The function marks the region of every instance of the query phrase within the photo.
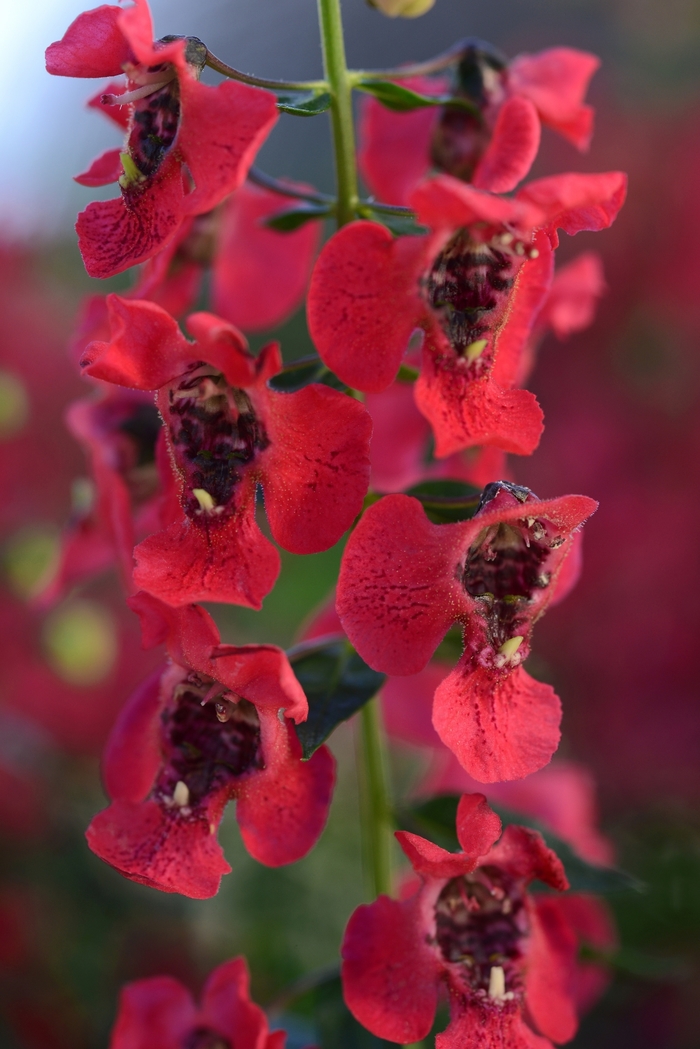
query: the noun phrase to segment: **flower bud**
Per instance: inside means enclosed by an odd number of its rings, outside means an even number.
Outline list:
[[[369,5],[374,7],[389,17],[395,17],[414,18],[424,14],[433,7],[435,0],[368,0]]]

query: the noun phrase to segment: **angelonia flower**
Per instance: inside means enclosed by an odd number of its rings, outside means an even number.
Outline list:
[[[579,1015],[605,988],[616,932],[600,899],[571,893],[565,867],[537,830],[500,820],[475,784],[489,784],[489,797],[560,837],[581,863],[610,864],[613,848],[597,827],[594,782],[577,761],[551,760],[560,742],[561,702],[554,689],[526,670],[536,622],[574,588],[582,567],[582,530],[598,502],[579,493],[542,498],[519,482],[510,455],[532,456],[544,430],[544,413],[527,386],[545,334],[563,339],[590,326],[606,284],[600,257],[591,249],[554,266],[560,235],[607,230],[624,204],[627,182],[622,171],[556,174],[527,181],[545,126],[584,152],[593,132],[593,112],[585,97],[599,59],[566,46],[511,58],[472,38],[428,62],[374,75],[352,70],[344,83],[364,92],[358,164],[372,197],[359,196],[335,67],[319,82],[264,80],[229,67],[195,36],[155,36],[147,0],[103,5],[80,14],[45,54],[50,74],[105,80],[88,101],[123,139],[75,178],[86,189],[114,185],[113,199],[92,201],[77,218],[78,241],[88,275],[104,279],[136,266],[130,286],[85,300],[69,351],[90,392],[67,407],[66,425],[86,456],[87,470],[49,572],[35,591],[39,615],[114,566],[141,629],[144,657],[112,639],[113,679],[87,691],[98,725],[85,746],[65,693],[25,643],[25,618],[1,606],[6,635],[20,638],[0,669],[33,716],[81,753],[102,742],[114,716],[100,766],[106,802],[85,831],[92,852],[131,882],[198,900],[214,897],[230,867],[217,836],[229,802],[249,856],[270,868],[298,862],[314,848],[327,822],[335,783],[335,759],[325,741],[334,728],[380,688],[389,734],[428,753],[420,795],[459,794],[454,854],[408,830],[395,835],[414,872],[399,885],[375,863],[376,899],[353,912],[342,943],[342,984],[346,1007],[375,1037],[404,1045],[427,1038],[442,999],[449,1005],[449,1024],[436,1038],[436,1049],[548,1049],[575,1036]],[[285,1037],[250,999],[246,963],[239,957],[212,972],[197,1005],[181,983],[162,975],[123,988],[111,1049],[283,1049]],[[205,602],[261,609],[289,556],[317,554],[344,543],[335,596],[287,653],[275,643],[239,643],[240,617],[213,618]],[[335,145],[347,147],[336,198],[305,184],[273,178],[253,164],[281,110],[312,117],[331,107]],[[286,361],[275,339],[246,340],[289,321],[305,299],[312,357]],[[362,715],[367,777],[381,794],[379,729],[370,706]],[[10,374],[3,389],[13,436],[32,400]],[[419,17],[435,0],[368,0],[387,17]],[[225,78],[216,87],[202,81],[206,67]],[[6,467],[11,497],[19,487],[16,467]],[[27,465],[46,458],[44,445],[26,456]],[[340,227],[319,246],[329,217]]]

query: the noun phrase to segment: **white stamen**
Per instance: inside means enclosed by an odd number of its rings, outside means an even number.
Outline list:
[[[178,781],[173,792],[173,801],[178,807],[183,808],[189,804],[190,796],[189,789],[184,781]]]
[[[167,85],[173,78],[171,77],[152,84],[146,84],[133,90],[119,94],[102,94],[100,101],[102,105],[123,105],[135,102],[156,92]]]
[[[504,999],[506,994],[504,969],[500,966],[494,966],[490,969],[489,980],[489,986],[488,993],[490,998],[499,1001]]]

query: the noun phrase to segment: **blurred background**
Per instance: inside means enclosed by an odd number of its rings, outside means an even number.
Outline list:
[[[548,337],[529,385],[545,408],[546,432],[533,459],[510,462],[514,476],[544,498],[578,490],[599,499],[602,506],[586,530],[583,575],[576,591],[538,626],[530,671],[554,684],[564,704],[564,740],[558,757],[587,767],[595,781],[602,828],[621,865],[644,883],[644,891],[611,897],[621,945],[613,983],[583,1023],[573,1046],[601,1049],[694,1049],[700,1042],[697,986],[700,933],[700,709],[698,705],[700,401],[700,2],[685,0],[438,0],[433,11],[416,21],[388,20],[359,0],[343,0],[349,63],[359,69],[427,58],[466,34],[487,39],[511,56],[562,44],[592,51],[604,60],[588,94],[598,116],[591,152],[583,157],[546,131],[534,173],[622,168],[630,175],[629,201],[612,230],[561,244],[562,262],[589,248],[602,255],[607,289],[592,327],[562,344]],[[85,490],[86,460],[62,422],[65,407],[84,392],[66,348],[83,296],[126,287],[124,276],[103,284],[85,277],[72,229],[76,212],[102,191],[81,189],[70,178],[115,141],[113,128],[83,104],[98,85],[47,77],[42,51],[86,5],[80,0],[38,0],[31,6],[3,3],[0,132],[5,162],[0,169],[0,392],[2,591],[0,614],[0,1048],[95,1049],[106,1044],[120,986],[128,980],[167,971],[196,987],[213,965],[238,952],[249,956],[256,999],[273,1007],[288,984],[335,962],[346,916],[364,898],[351,727],[343,726],[332,739],[341,772],[329,826],[313,854],[292,867],[272,871],[254,864],[240,843],[232,810],[225,816],[221,839],[234,870],[215,899],[197,903],[130,884],[88,852],[82,833],[104,801],[97,770],[100,751],[119,706],[159,658],[143,650],[115,574],[103,572],[45,611],[32,601],[56,552],[60,532]],[[311,78],[322,72],[314,0],[152,0],[157,35],[196,34],[229,64],[261,76]],[[260,614],[232,608],[213,609],[226,641],[293,643],[304,620],[331,592],[341,555],[340,547],[308,559],[283,554],[283,574]],[[327,119],[283,116],[257,161],[266,170],[333,190]],[[419,748],[397,744],[391,749],[395,791],[400,797],[418,781],[429,760]],[[279,331],[288,360],[313,351],[300,313]],[[334,1029],[332,1044],[349,1048],[377,1041],[345,1027]],[[301,1013],[295,1044],[329,1044]]]

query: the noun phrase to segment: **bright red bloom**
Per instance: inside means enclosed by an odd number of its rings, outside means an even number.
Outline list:
[[[334,761],[327,748],[320,748],[307,763],[301,761],[301,749],[290,723],[279,717],[279,712],[299,723],[308,715],[306,698],[283,651],[272,645],[223,646],[210,615],[197,605],[175,610],[142,593],[129,602],[141,616],[145,645],[166,642],[172,663],[146,680],[126,704],[113,729],[103,759],[103,779],[112,804],[92,820],[86,836],[92,851],[133,881],[196,898],[207,898],[217,893],[222,875],[230,871],[215,835],[227,802],[236,797],[238,824],[247,849],[258,861],[274,867],[300,859],[315,843],[326,821],[334,780]]]
[[[266,509],[272,535],[284,547],[296,553],[311,553],[333,546],[360,511],[369,480],[370,416],[356,400],[320,384],[289,394],[274,392],[266,382],[282,368],[278,345],[270,343],[255,360],[250,353],[238,330],[208,313],[191,314],[187,322],[197,341],[192,344],[165,311],[152,303],[108,297],[112,342],[91,344],[82,363],[89,374],[106,381],[157,392],[157,405],[167,425],[167,437],[180,488],[181,509],[164,530],[149,537],[136,548],[135,584],[174,606],[202,600],[226,601],[259,608],[263,597],[272,589],[279,570],[279,555],[254,521],[256,484],[264,486]]]
[[[564,175],[538,180],[522,188],[513,200],[478,191],[448,176],[438,176],[419,187],[411,197],[418,219],[433,231],[427,236],[394,238],[384,226],[364,221],[348,224],[327,242],[316,263],[307,302],[310,333],[324,362],[349,385],[367,392],[380,392],[393,381],[414,329],[424,328],[423,367],[415,388],[416,404],[433,427],[438,458],[472,445],[489,445],[518,454],[529,454],[536,448],[542,429],[542,413],[532,393],[514,388],[520,369],[520,357],[551,287],[553,248],[558,245],[557,227],[570,234],[609,227],[624,201],[626,182],[624,174],[614,172],[595,175]]]
[[[522,778],[547,764],[559,742],[560,703],[551,686],[534,681],[521,666],[529,653],[532,628],[553,598],[574,543],[573,534],[596,509],[597,503],[581,495],[541,501],[526,489],[503,482],[486,487],[478,513],[469,521],[437,526],[429,522],[418,500],[397,494],[386,497],[368,509],[347,544],[338,583],[337,610],[346,632],[362,657],[376,670],[405,676],[422,670],[450,626],[458,620],[464,627],[464,653],[455,669],[435,692],[433,723],[442,741],[453,751],[464,768],[480,783]]]
[[[436,1049],[549,1049],[550,1041],[567,1042],[578,1028],[573,989],[578,939],[552,896],[529,896],[527,886],[535,878],[560,891],[569,888],[563,866],[536,831],[510,824],[496,845],[502,826],[481,794],[463,795],[458,808],[457,833],[463,852],[451,853],[416,835],[400,831],[395,835],[422,882],[416,894],[399,902],[382,895],[373,904],[356,909],[348,924],[342,949],[344,998],[355,1017],[377,1036],[405,1044],[423,1039],[432,1026],[441,988],[448,993],[451,1023],[436,1039]]]
[[[236,958],[217,967],[209,976],[202,992],[201,1005],[196,1005],[190,992],[177,980],[168,976],[157,976],[127,984],[121,991],[119,1009],[110,1040],[110,1049],[244,1049],[283,1049],[285,1037],[284,1031],[269,1032],[265,1012],[250,999],[248,970],[244,958]]]
[[[454,92],[469,99],[480,115],[453,106],[440,110],[426,108],[403,113],[388,110],[373,98],[364,99],[360,132],[359,162],[363,177],[377,200],[406,206],[412,191],[433,167],[493,192],[509,192],[526,176],[538,151],[541,122],[557,131],[580,150],[587,150],[593,130],[593,109],[583,102],[590,80],[600,63],[596,56],[570,48],[554,48],[532,55],[521,55],[509,63],[499,55],[473,47],[466,52],[457,77],[466,83]],[[439,94],[448,90],[448,82],[442,77],[432,80],[425,78],[409,78],[401,83],[424,94]]]
[[[79,77],[107,77],[126,73],[126,91],[102,96],[104,105],[129,105],[128,137],[123,151],[109,150],[78,179],[89,186],[119,181],[122,197],[108,202],[94,202],[78,217],[77,232],[86,269],[92,277],[107,277],[152,256],[174,237],[185,218],[209,211],[241,184],[254,157],[278,117],[272,94],[229,80],[215,87],[198,83],[207,51],[197,38],[154,41],[148,0],[138,0],[125,9],[106,4],[78,16],[61,39],[46,50],[47,71],[56,75]]]

